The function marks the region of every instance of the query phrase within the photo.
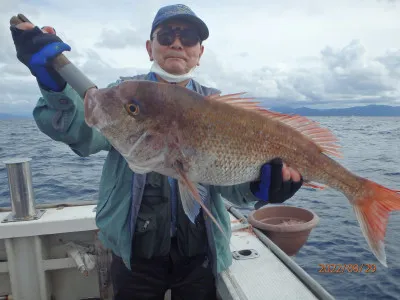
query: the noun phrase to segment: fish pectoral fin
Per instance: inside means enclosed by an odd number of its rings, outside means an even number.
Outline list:
[[[194,223],[194,221],[199,212],[201,206],[204,211],[211,219],[228,241],[230,240],[227,235],[218,222],[212,214],[205,205],[204,202],[207,196],[207,189],[199,183],[195,184],[190,180],[188,178],[184,171],[178,167],[174,169],[178,172],[180,177],[178,181],[179,191],[183,208],[186,214],[192,223]]]
[[[183,181],[179,181],[178,186],[179,184],[179,190],[183,208],[186,214],[192,223],[195,223],[195,218],[199,213],[201,205],[200,205],[199,201],[204,202],[206,198],[207,194],[207,190],[202,186],[198,184],[194,187],[195,191],[194,194],[191,190]]]
[[[174,169],[176,170],[180,177],[178,181],[179,191],[182,203],[183,208],[186,214],[192,223],[195,223],[195,219],[198,214],[201,206],[207,209],[204,205],[204,201],[207,196],[207,191],[204,187],[199,184],[195,184],[188,178],[186,173],[183,168],[183,164],[178,161],[174,164]]]

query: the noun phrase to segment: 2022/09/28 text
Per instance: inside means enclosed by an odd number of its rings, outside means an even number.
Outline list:
[[[333,263],[331,264],[319,264],[320,270],[317,272],[322,273],[374,273],[376,270],[376,264],[343,264]]]

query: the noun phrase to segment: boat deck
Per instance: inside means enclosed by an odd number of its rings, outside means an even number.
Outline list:
[[[0,296],[13,294],[13,299],[49,299],[52,295],[56,300],[83,299],[87,297],[99,297],[99,275],[96,268],[86,276],[79,272],[74,259],[66,255],[65,243],[70,241],[79,242],[94,243],[97,228],[95,222],[95,205],[85,205],[57,208],[46,208],[44,214],[40,219],[31,221],[0,223]],[[330,298],[317,296],[311,287],[317,283],[313,282],[309,285],[302,280],[263,242],[251,231],[241,228],[246,225],[238,221],[237,217],[230,213],[232,230],[231,251],[250,250],[256,250],[256,258],[249,258],[247,251],[243,252],[245,259],[233,259],[233,265],[226,271],[221,273],[218,279],[218,289],[221,299],[263,299],[315,299]],[[0,222],[7,218],[11,212],[0,212]],[[109,293],[107,298],[101,299],[112,299]],[[25,272],[29,267],[29,273]]]
[[[268,248],[258,238],[251,230],[241,229],[235,231],[235,227],[241,227],[236,218],[231,213],[231,228],[232,226],[231,251],[250,250],[255,250],[258,256],[254,258],[239,260],[234,259],[231,268],[227,271],[221,274],[224,284],[228,286],[233,299],[250,299],[254,300],[277,299],[300,299],[304,300],[311,299],[318,299],[302,281]]]

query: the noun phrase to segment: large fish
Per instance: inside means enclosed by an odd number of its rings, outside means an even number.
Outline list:
[[[85,96],[85,120],[88,125],[99,130],[124,157],[132,170],[139,173],[154,171],[178,179],[179,183],[179,190],[185,212],[192,221],[199,210],[199,203],[222,231],[222,229],[202,203],[206,191],[201,184],[217,185],[221,186],[238,184],[259,179],[260,169],[263,164],[276,157],[280,157],[288,165],[298,170],[302,175],[306,183],[318,182],[342,192],[348,199],[353,207],[363,233],[373,253],[382,264],[386,267],[386,257],[384,247],[384,239],[389,213],[400,208],[400,193],[352,173],[329,156],[341,157],[335,136],[327,129],[321,128],[318,124],[304,117],[277,113],[262,108],[250,98],[243,98],[238,94],[203,96],[185,88],[175,85],[145,81],[126,81],[117,86],[101,89],[90,89]]]

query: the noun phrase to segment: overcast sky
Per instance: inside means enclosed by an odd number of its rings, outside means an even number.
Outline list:
[[[265,106],[280,104],[315,107],[342,107],[371,103],[400,105],[400,2],[392,0],[279,0],[253,0],[248,2],[240,0],[178,1],[189,6],[209,25],[210,37],[205,43],[205,51],[196,73],[196,79],[203,84],[219,88],[224,93],[247,92],[251,95],[264,98]],[[149,71],[150,63],[145,47],[154,15],[161,6],[177,2],[154,0],[139,1],[117,0],[84,1],[80,0],[58,1],[41,0],[37,1],[1,0],[0,52],[0,113],[30,113],[40,95],[36,82],[26,67],[17,60],[9,29],[9,18],[16,13],[23,13],[37,25],[50,25],[56,28],[58,35],[73,48],[65,55],[101,87],[121,77]]]

